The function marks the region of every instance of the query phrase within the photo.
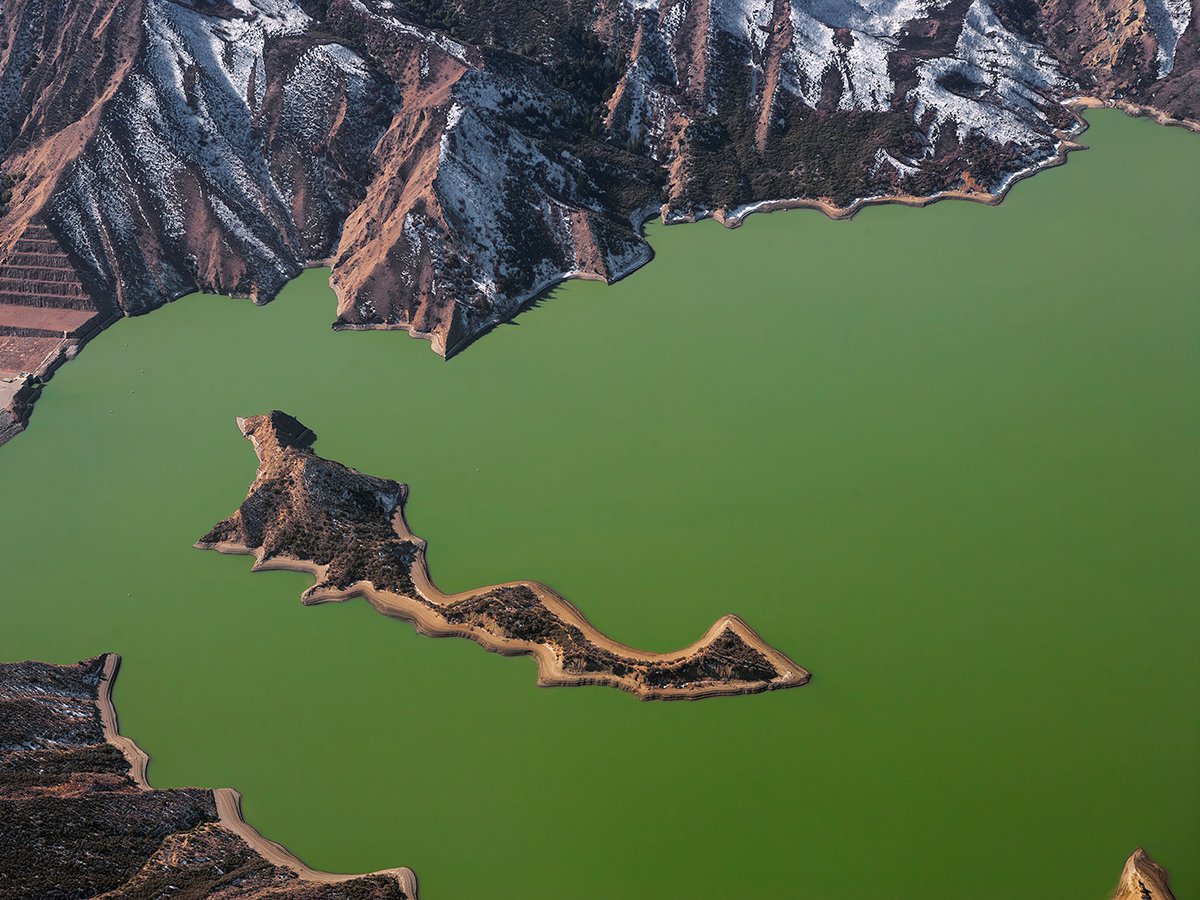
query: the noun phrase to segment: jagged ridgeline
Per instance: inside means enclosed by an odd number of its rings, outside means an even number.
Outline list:
[[[328,261],[337,298],[336,328],[407,328],[448,356],[516,312],[526,300],[562,277],[619,278],[650,258],[639,224],[660,209],[669,220],[718,214],[731,224],[762,200],[818,200],[842,210],[861,198],[926,197],[949,191],[992,198],[1023,174],[1056,159],[1076,119],[1064,101],[1081,94],[1147,105],[1165,120],[1200,120],[1195,14],[1191,0],[1129,0],[1119,3],[1009,0],[604,0],[214,0],[4,0],[0,15],[0,372],[45,374],[104,324],[198,289],[268,300],[309,261]]]

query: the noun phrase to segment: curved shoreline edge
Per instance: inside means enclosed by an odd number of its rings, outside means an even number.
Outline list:
[[[288,474],[291,466],[320,465],[331,479],[354,485],[361,479],[377,491],[386,486],[394,495],[389,520],[395,541],[414,550],[406,574],[411,581],[411,594],[386,589],[365,578],[335,586],[328,582],[331,566],[280,551],[268,555],[264,545],[253,546],[238,540],[201,538],[194,546],[227,554],[255,556],[252,571],[289,570],[312,575],[317,583],[301,595],[305,605],[364,597],[379,613],[409,622],[426,637],[464,637],[497,654],[508,656],[528,654],[536,659],[539,686],[607,685],[647,700],[695,699],[769,691],[804,685],[812,674],[766,642],[741,618],[730,613],[716,620],[698,640],[679,650],[661,653],[638,650],[604,635],[568,600],[548,586],[536,581],[509,582],[454,594],[443,593],[432,581],[426,561],[426,542],[412,533],[403,514],[408,486],[369,477],[339,463],[322,459],[308,448],[316,435],[293,418],[276,410],[265,416],[237,419],[240,431],[251,441],[260,462],[256,478],[239,510],[211,531],[243,532],[242,511],[265,485],[273,485],[276,518],[287,519],[293,497],[278,499],[277,470]],[[651,667],[626,673],[595,668],[570,668],[564,663],[568,650],[581,651],[578,639],[570,644],[516,637],[485,612],[460,622],[450,620],[455,607],[503,592],[521,591],[522,615],[539,619],[543,610],[553,618],[545,624],[562,632],[578,631],[584,650],[596,650],[595,657],[613,656],[621,668]],[[697,666],[707,652],[725,656],[741,653],[755,665],[724,667],[736,673],[769,666],[771,677],[695,677],[680,685],[651,683],[646,676],[654,674],[653,667]],[[346,518],[356,515],[366,521],[383,514],[383,508],[374,504],[368,509],[338,510]],[[293,477],[287,490],[299,490]],[[310,499],[306,493],[299,499],[311,507]],[[350,549],[341,545],[331,555]]]
[[[1108,100],[1093,96],[1079,96],[1062,101],[1062,105],[1072,113],[1076,121],[1075,129],[1057,132],[1058,142],[1054,155],[1012,174],[997,192],[975,192],[953,189],[927,195],[900,194],[858,198],[843,207],[822,199],[796,198],[756,201],[731,210],[715,209],[708,216],[729,228],[739,227],[751,214],[791,209],[815,209],[834,221],[849,220],[869,206],[898,205],[921,209],[943,200],[964,200],[990,206],[999,206],[1017,183],[1066,163],[1071,152],[1090,148],[1075,140],[1088,129],[1089,124],[1082,114],[1085,110],[1102,108],[1118,110],[1133,118],[1148,118],[1160,125],[1180,127],[1192,132],[1200,132],[1200,121],[1173,118],[1157,108],[1119,100]],[[700,221],[703,217],[681,217],[668,222],[668,209],[663,207],[663,223]]]
[[[480,628],[450,624],[435,611],[411,598],[378,588],[370,582],[361,581],[344,588],[313,587],[303,595],[302,604],[310,605],[364,598],[381,614],[408,622],[421,634],[430,637],[456,637],[470,639],[490,652],[505,656],[531,655],[538,666],[537,684],[543,687],[597,685],[613,686],[644,699],[699,699],[769,691],[805,684],[811,679],[811,673],[765,642],[741,617],[729,613],[715,621],[700,639],[678,650],[659,653],[632,648],[598,631],[575,606],[547,585],[531,581],[505,582],[451,595],[443,594],[429,578],[422,551],[419,565],[413,567],[413,579],[424,600],[438,607],[501,588],[519,586],[529,587],[550,610],[577,627],[598,647],[642,661],[676,663],[710,646],[717,637],[728,629],[769,659],[780,672],[780,680],[754,689],[736,684],[698,688],[664,688],[641,690],[608,676],[568,673],[550,647],[500,636]],[[212,549],[223,554],[254,556],[251,572],[279,570],[305,573],[321,581],[328,567],[281,555],[265,559],[264,550],[230,542],[194,545],[200,549]],[[398,525],[397,534],[425,544],[409,532],[401,532]]]
[[[955,189],[928,195],[886,195],[856,199],[845,208],[821,199],[781,198],[757,201],[732,209],[717,208],[690,214],[673,214],[667,203],[634,211],[630,222],[644,243],[643,252],[623,267],[616,267],[606,276],[575,270],[558,272],[515,299],[512,311],[482,324],[478,330],[445,345],[439,345],[437,335],[411,324],[362,324],[334,323],[334,331],[397,331],[406,333],[410,338],[429,341],[436,351],[447,360],[502,325],[507,324],[551,294],[557,287],[571,280],[595,280],[611,285],[629,276],[654,260],[655,252],[645,238],[645,224],[655,217],[668,226],[711,218],[730,228],[740,227],[751,214],[790,209],[815,209],[833,220],[850,220],[865,207],[892,204],[921,208],[946,199],[960,199],[995,207],[1004,201],[1015,183],[1065,163],[1070,152],[1089,148],[1075,140],[1089,127],[1081,113],[1087,109],[1104,108],[1119,110],[1134,118],[1147,118],[1163,126],[1180,127],[1192,132],[1200,132],[1200,120],[1174,118],[1157,107],[1095,96],[1079,96],[1059,101],[1078,120],[1076,129],[1059,132],[1059,141],[1054,155],[1010,176],[999,192],[977,193]],[[58,356],[50,367],[22,379],[25,403],[9,401],[0,410],[0,447],[27,428],[38,392],[68,356]],[[273,300],[278,291],[251,296],[235,292],[206,291],[232,298],[250,299],[258,306]],[[333,260],[327,257],[307,259],[296,274],[308,269],[329,266]],[[69,358],[73,358],[91,338],[107,328],[111,321],[81,338]],[[199,292],[191,289],[175,292],[166,299],[167,304]]]
[[[963,200],[989,206],[1000,206],[1017,183],[1066,163],[1071,152],[1090,148],[1077,140],[1090,126],[1082,113],[1091,109],[1115,109],[1133,118],[1147,118],[1162,126],[1178,127],[1200,134],[1200,120],[1173,118],[1158,107],[1082,94],[1059,102],[1076,118],[1076,128],[1057,132],[1058,142],[1053,155],[1011,175],[999,191],[983,193],[953,189],[928,195],[899,194],[857,198],[844,207],[823,199],[801,198],[779,198],[756,201],[731,209],[718,207],[693,214],[674,213],[667,203],[637,211],[631,222],[644,242],[646,224],[655,217],[664,225],[688,224],[711,219],[730,229],[740,227],[752,214],[797,209],[814,209],[834,221],[849,221],[866,207],[892,205],[923,208],[944,200]],[[534,306],[561,285],[573,280],[592,280],[611,285],[628,277],[653,261],[655,253],[647,241],[647,252],[626,267],[615,269],[606,277],[573,271],[563,272],[548,279],[519,298],[513,312],[506,317],[495,319],[479,331],[443,348],[440,354],[447,360],[500,326],[512,322],[523,312]],[[434,341],[437,336],[408,324],[376,324],[360,325],[336,324],[334,330],[401,331],[416,339]]]
[[[231,788],[212,789],[218,815],[217,823],[238,836],[255,852],[273,865],[288,868],[297,874],[300,879],[314,883],[333,884],[371,876],[380,876],[394,878],[407,896],[418,900],[418,880],[414,871],[406,867],[389,868],[374,872],[344,874],[324,872],[310,867],[280,844],[265,837],[246,821],[243,815],[241,793]],[[120,751],[130,764],[130,776],[140,790],[153,790],[146,777],[151,757],[132,739],[120,733],[118,714],[112,698],[113,686],[120,669],[121,659],[119,653],[104,653],[104,664],[97,692],[97,703],[106,740]]]

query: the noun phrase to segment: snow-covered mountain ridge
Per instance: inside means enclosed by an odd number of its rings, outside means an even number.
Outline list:
[[[529,297],[564,277],[618,278],[650,258],[638,226],[654,212],[671,221],[718,213],[728,221],[782,199],[846,208],[863,198],[1001,192],[1016,177],[1053,160],[1077,121],[1065,101],[1082,94],[1152,106],[1168,119],[1200,120],[1197,28],[1192,0],[868,0],[599,0],[592,6],[557,0],[0,0],[0,377],[47,372],[104,324],[198,289],[268,300],[307,263],[328,261],[338,302],[335,327],[408,329],[447,356],[514,314]]]

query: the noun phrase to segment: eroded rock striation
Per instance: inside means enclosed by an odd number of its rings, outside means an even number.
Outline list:
[[[0,9],[0,377],[47,374],[104,325],[198,289],[268,300],[308,262],[329,262],[337,301],[336,328],[404,328],[450,356],[563,277],[619,278],[650,258],[639,225],[657,211],[669,222],[713,215],[732,226],[753,210],[807,204],[844,216],[864,202],[958,196],[994,201],[1017,177],[1060,160],[1080,124],[1070,101],[1087,95],[1192,126],[1200,119],[1200,47],[1192,0],[874,0],[601,0],[588,4],[555,0],[7,0]]]
[[[31,662],[0,664],[0,896],[14,900],[101,897],[111,900],[157,900],[164,897],[284,898],[295,900],[415,900],[416,882],[411,870],[397,869],[365,876],[343,876],[313,871],[277,845],[263,838],[240,818],[240,797],[231,790],[151,789],[145,779],[146,754],[118,732],[110,692],[120,658],[110,654],[68,666]]]
[[[575,607],[545,585],[534,582],[503,584],[455,595],[442,594],[430,580],[424,559],[425,543],[410,532],[403,516],[407,485],[371,476],[315,455],[311,448],[316,435],[292,417],[278,411],[237,421],[259,458],[258,474],[240,508],[199,540],[196,547],[256,556],[255,570],[276,568],[295,569],[313,574],[317,582],[301,595],[305,604],[364,596],[382,613],[406,619],[427,635],[468,637],[496,653],[534,655],[538,664],[539,685],[603,684],[619,688],[644,699],[694,699],[726,694],[752,693],[803,685],[811,674],[765,642],[739,618],[730,614],[717,621],[697,643],[674,653],[647,653],[619,644],[596,630]]]

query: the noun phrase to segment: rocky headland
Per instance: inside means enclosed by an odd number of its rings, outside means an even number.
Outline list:
[[[371,476],[316,455],[311,448],[316,435],[291,416],[278,411],[237,421],[240,428],[253,445],[259,460],[258,474],[240,508],[199,540],[196,547],[256,556],[254,570],[291,569],[312,573],[317,582],[301,595],[306,604],[363,596],[382,613],[409,621],[426,635],[466,637],[499,654],[533,654],[538,664],[539,685],[599,684],[616,687],[644,699],[689,699],[766,691],[806,684],[811,674],[771,647],[736,615],[723,616],[695,643],[674,653],[648,653],[620,644],[597,631],[575,607],[551,589],[534,581],[504,584],[446,596],[431,582],[425,562],[425,543],[410,532],[404,518],[407,485]]]
[[[754,210],[810,205],[841,217],[867,202],[921,202],[949,196],[995,201],[1017,178],[1059,161],[1081,126],[1075,110],[1081,97],[1194,128],[1200,119],[1200,45],[1192,0],[887,0],[866,4],[843,0],[600,0],[596,3],[502,0],[7,0],[0,9],[0,379],[41,381],[105,325],[198,289],[268,301],[307,264],[327,262],[337,300],[335,328],[404,328],[449,357],[564,277],[618,279],[651,258],[639,226],[651,214],[673,223],[712,215],[733,226]],[[0,442],[23,425],[32,407],[5,390]]]
[[[1128,859],[1122,872],[1120,881],[1112,900],[1175,900],[1169,888],[1167,871],[1151,859],[1144,849],[1138,848]]]
[[[239,795],[230,789],[152,789],[146,781],[147,754],[119,732],[110,694],[120,659],[113,653],[65,666],[34,662],[0,664],[0,896],[14,900],[34,900],[101,897],[107,900],[158,900],[165,897],[279,898],[289,900],[416,900],[416,876],[407,868],[360,876],[336,875],[312,870],[278,845],[260,836],[241,816]]]

